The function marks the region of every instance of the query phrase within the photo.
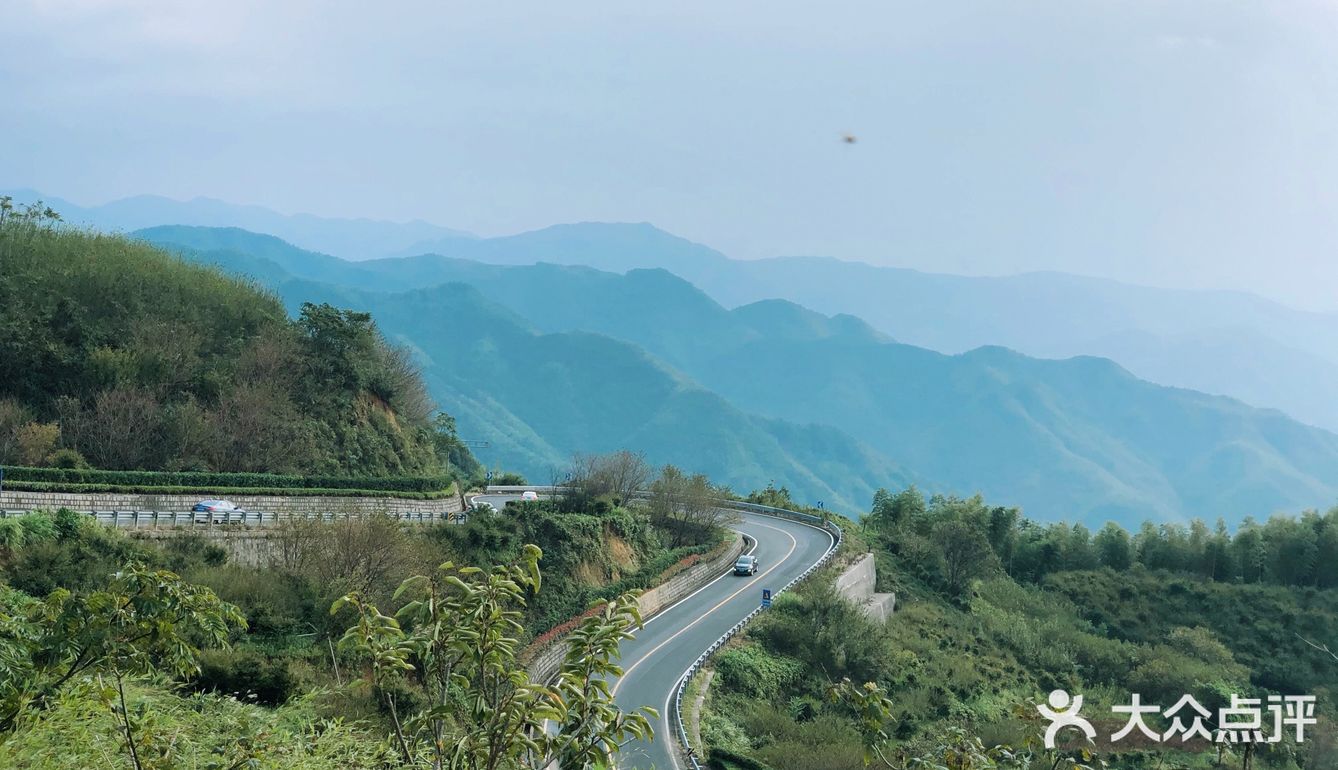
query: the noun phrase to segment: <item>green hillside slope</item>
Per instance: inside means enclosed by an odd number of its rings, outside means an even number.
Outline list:
[[[740,489],[757,488],[774,479],[807,498],[848,510],[879,487],[911,478],[891,461],[837,430],[753,416],[697,385],[634,346],[590,333],[542,334],[471,287],[455,283],[399,294],[367,292],[304,281],[288,281],[277,288],[293,308],[304,301],[334,302],[370,312],[389,336],[412,347],[419,356],[431,393],[457,416],[460,434],[490,443],[480,458],[519,470],[535,480],[549,481],[574,452],[603,452],[629,446],[644,451],[654,463],[674,463]]]
[[[182,469],[371,475],[415,474],[440,470],[431,418],[433,406],[416,371],[401,354],[384,344],[371,318],[330,307],[307,307],[292,321],[277,298],[220,271],[186,263],[165,252],[128,239],[53,228],[49,220],[10,211],[0,217],[0,463],[33,465],[89,463],[107,469]]]

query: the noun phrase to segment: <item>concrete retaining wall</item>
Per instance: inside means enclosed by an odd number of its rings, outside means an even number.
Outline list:
[[[458,512],[462,509],[457,495],[431,500],[420,500],[386,497],[231,495],[225,498],[249,511],[301,516],[334,513],[360,515],[383,513],[395,516],[404,516],[424,512]],[[211,496],[204,494],[176,495],[42,492],[14,491],[0,491],[0,510],[11,511],[69,509],[82,512],[107,511],[189,511],[194,504]]]
[[[132,530],[128,533],[132,539],[160,541],[185,535],[197,536],[211,544],[221,547],[228,555],[228,562],[254,567],[272,566],[278,561],[282,542],[273,530],[220,528],[197,528],[189,530],[157,529]]]
[[[639,599],[640,610],[644,621],[672,605],[730,569],[741,553],[745,550],[746,544],[743,536],[736,536],[733,542],[706,561],[701,562],[675,575],[663,583],[644,592]],[[528,651],[522,654],[526,659],[526,667],[533,682],[548,682],[556,675],[567,653],[568,647],[565,635],[553,640],[541,649]]]
[[[836,579],[835,588],[840,595],[859,606],[867,617],[878,622],[886,620],[895,610],[895,593],[874,593],[876,579],[875,561],[873,553],[866,553]]]

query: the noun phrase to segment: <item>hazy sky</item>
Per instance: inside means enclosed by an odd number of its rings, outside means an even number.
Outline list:
[[[578,220],[647,221],[739,257],[814,253],[938,271],[993,274],[1053,268],[1159,285],[1248,288],[1312,308],[1338,306],[1338,2],[1248,1],[827,2],[611,1],[420,3],[10,0],[0,28],[0,187],[31,187],[88,205],[143,192],[186,198],[202,195],[324,215],[426,220],[490,235]]]

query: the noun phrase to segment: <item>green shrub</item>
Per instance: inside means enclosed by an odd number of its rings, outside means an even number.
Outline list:
[[[151,488],[174,487],[201,489],[227,488],[234,489],[280,490],[284,489],[345,490],[430,493],[447,491],[451,486],[451,478],[444,476],[411,476],[389,477],[267,474],[263,473],[215,473],[186,471],[168,472],[146,471],[120,471],[91,469],[86,467],[57,467],[45,468],[14,466],[4,468],[6,482],[37,482],[56,485],[96,485]],[[79,454],[72,450],[60,450],[71,452],[74,458]]]
[[[146,768],[246,768],[254,770],[379,770],[392,765],[394,756],[381,735],[370,734],[354,720],[322,720],[308,699],[296,699],[274,710],[214,695],[183,695],[131,681],[126,687],[130,709],[137,714],[139,751]],[[116,715],[103,703],[96,680],[74,684],[47,708],[0,744],[0,767],[41,769],[130,767],[122,749],[124,738]]]
[[[19,516],[0,518],[0,549],[15,552],[21,549],[24,543],[26,533]]]
[[[718,751],[732,752],[741,754],[748,751],[751,747],[748,736],[740,726],[726,716],[713,710],[708,710],[702,715],[701,724],[701,735],[703,743],[711,748],[713,754]]]
[[[208,540],[196,533],[184,532],[159,543],[167,559],[167,566],[172,570],[179,573],[185,573],[194,568],[201,567],[217,567],[226,563],[228,556],[227,551],[216,543]]]
[[[454,497],[454,489],[433,492],[406,492],[387,490],[348,488],[305,488],[197,487],[127,486],[109,484],[80,484],[57,482],[41,482],[19,481],[11,483],[7,477],[4,485],[11,490],[109,494],[180,495],[250,495],[304,497],[320,496],[337,497],[391,497],[399,499],[426,500],[448,499]]]
[[[16,519],[20,524],[24,532],[23,540],[25,544],[32,544],[57,539],[59,532],[53,515],[45,512],[37,512],[21,516]]]
[[[60,508],[52,516],[57,532],[58,537],[63,539],[73,537],[89,519],[87,515],[65,508]]]
[[[232,695],[240,700],[274,706],[284,704],[295,692],[295,683],[285,659],[265,656],[251,650],[239,649],[209,649],[201,651],[199,658],[199,671],[190,682],[197,691]]]
[[[78,451],[70,448],[63,448],[57,450],[50,455],[48,459],[48,464],[54,469],[67,469],[78,470],[90,468],[88,463]]]
[[[250,634],[254,637],[279,637],[313,631],[317,624],[328,622],[327,609],[331,599],[322,596],[311,580],[302,576],[273,570],[262,570],[235,564],[199,567],[186,573],[187,580],[210,588],[223,600],[238,606],[246,617]]]
[[[729,648],[716,657],[716,670],[723,683],[732,690],[767,700],[775,700],[783,690],[804,675],[804,667],[801,662],[781,655],[770,653],[757,644],[748,644]]]
[[[127,563],[136,562],[151,566],[161,566],[164,560],[162,552],[156,548],[136,542],[121,532],[97,523],[91,516],[63,511],[50,516],[57,537],[50,540],[22,543],[22,547],[0,561],[0,579],[34,597],[44,597],[56,588],[66,588],[77,591],[95,587],[109,574],[114,573]],[[19,517],[0,519],[0,529],[9,521],[22,535],[26,534]]]

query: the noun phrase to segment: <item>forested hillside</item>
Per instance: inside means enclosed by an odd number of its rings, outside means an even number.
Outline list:
[[[408,354],[387,344],[369,315],[324,305],[301,305],[293,321],[275,295],[213,268],[190,264],[141,242],[57,226],[52,212],[15,208],[6,200],[0,214],[0,464],[92,466],[109,469],[249,471],[367,475],[419,474],[442,469],[453,440],[449,418],[440,418]]]
[[[1223,515],[1233,524],[1249,514],[1327,505],[1338,498],[1338,435],[1230,399],[1151,384],[1102,358],[1036,359],[997,347],[950,356],[890,340],[854,316],[823,316],[789,302],[772,300],[727,310],[696,287],[664,270],[633,270],[625,274],[552,264],[502,266],[429,255],[352,263],[300,250],[271,237],[230,229],[164,227],[142,233],[193,257],[274,284],[290,306],[313,298],[369,310],[432,360],[426,367],[436,396],[447,403],[477,402],[492,424],[460,415],[472,434],[485,433],[509,464],[537,476],[570,450],[643,446],[662,461],[684,463],[740,486],[760,486],[775,478],[805,499],[853,508],[892,472],[939,492],[974,493],[1020,505],[1037,518],[1124,523]],[[644,383],[667,375],[694,389],[694,399],[674,398],[671,412],[657,407]],[[769,422],[783,452],[753,428],[720,416],[722,404],[751,415],[749,423]],[[464,373],[447,365],[455,357],[468,362],[468,371],[488,374],[486,381],[446,383]],[[604,371],[643,385],[608,389]],[[428,287],[447,281],[468,284],[478,292]],[[541,371],[553,387],[535,388],[533,373]],[[614,344],[575,332],[593,332],[631,344]],[[457,333],[449,342],[438,335],[448,327]],[[658,430],[639,430],[638,419]]]
[[[876,553],[879,590],[896,592],[898,611],[885,623],[871,622],[831,589],[831,573],[782,598],[718,658],[702,732],[716,767],[755,770],[856,770],[872,744],[898,769],[957,752],[974,752],[973,770],[1016,767],[991,747],[1001,743],[1029,756],[1045,756],[1043,767],[1101,767],[1080,753],[1089,747],[1112,768],[1329,768],[1338,763],[1333,697],[1338,690],[1338,661],[1326,650],[1338,647],[1338,509],[1246,523],[1231,532],[1224,524],[1146,525],[1132,533],[1111,523],[1095,533],[1072,523],[1041,525],[1024,519],[1017,510],[975,498],[926,497],[914,489],[878,493],[861,526],[849,528],[848,549]],[[1127,720],[1109,708],[1129,704],[1132,692],[1165,710],[1186,694],[1212,711],[1211,723],[1233,695],[1264,700],[1269,694],[1317,696],[1320,720],[1299,744],[1289,735],[1280,742],[1251,746],[1134,738],[1110,741]],[[1085,695],[1084,713],[1099,731],[1094,746],[1070,740],[1067,764],[1033,745],[1045,723],[1034,710],[1054,687]],[[830,689],[847,677],[858,687],[872,682],[886,709],[856,710],[851,690]],[[1170,727],[1160,712],[1146,719],[1159,734]]]

